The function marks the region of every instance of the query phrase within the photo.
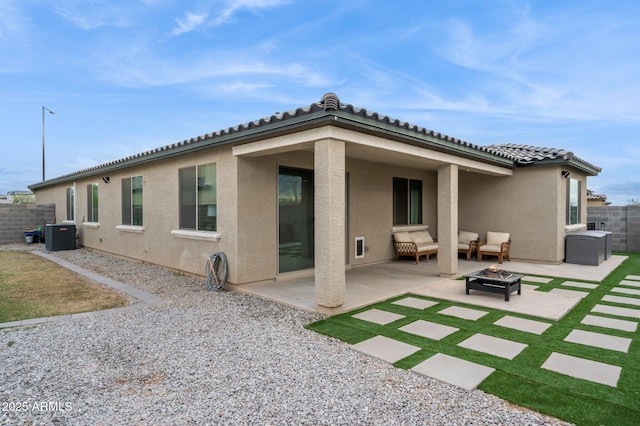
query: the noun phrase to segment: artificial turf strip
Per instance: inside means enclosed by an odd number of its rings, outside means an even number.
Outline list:
[[[596,304],[607,304],[602,297],[629,275],[640,275],[640,254],[625,254],[628,259],[585,297],[571,312],[558,322],[485,308],[412,295],[418,298],[437,301],[436,305],[420,310],[391,303],[407,296],[398,297],[309,325],[308,328],[353,344],[380,335],[422,347],[420,351],[395,363],[396,367],[409,369],[437,353],[442,353],[491,367],[497,370],[477,387],[516,404],[578,424],[637,424],[640,413],[640,339],[634,333],[582,324],[581,320],[588,315]],[[570,355],[623,367],[617,388],[571,377],[540,368],[552,352]],[[511,361],[506,359],[457,346],[462,341],[478,332],[529,345]],[[574,329],[596,332],[633,339],[627,354],[563,341],[565,337]],[[438,341],[402,332],[399,328],[420,319],[454,327],[460,330]],[[553,324],[541,336],[492,324],[505,315],[531,319]],[[383,326],[354,318],[351,315],[373,308],[401,314],[404,318]],[[457,318],[437,313],[450,306],[461,306],[489,313],[475,321]],[[555,279],[546,284],[540,284],[540,292],[562,287],[563,279]],[[616,319],[613,315],[597,314]]]

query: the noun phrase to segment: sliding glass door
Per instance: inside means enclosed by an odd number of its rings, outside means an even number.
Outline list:
[[[278,180],[278,242],[279,256],[278,269],[281,273],[314,268],[314,193],[313,170],[301,169],[280,166]]]

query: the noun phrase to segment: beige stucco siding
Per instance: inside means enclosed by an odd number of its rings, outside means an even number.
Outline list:
[[[348,251],[349,263],[354,266],[388,260],[394,256],[391,238],[393,224],[392,195],[393,176],[423,180],[423,221],[433,235],[437,237],[436,214],[436,172],[382,164],[347,158],[346,170],[349,181],[349,220]],[[227,257],[237,259],[237,283],[244,283],[277,278],[277,179],[279,166],[313,169],[313,152],[297,151],[289,153],[257,157],[238,157],[238,206],[237,210],[238,232],[238,253]],[[368,249],[363,259],[355,259],[354,240],[356,236],[363,236]]]
[[[437,235],[436,213],[437,205],[437,177],[436,172],[395,166],[352,159],[346,163],[350,181],[349,232],[349,255],[350,263],[354,266],[391,259],[394,254],[392,242],[393,214],[392,200],[393,196],[393,177],[421,180],[423,185],[423,224],[429,226],[429,231],[435,239]],[[365,245],[368,249],[363,259],[355,259],[354,244],[355,237],[365,237]]]
[[[561,168],[556,166],[517,168],[512,177],[506,178],[460,172],[460,200],[459,229],[479,232],[482,239],[488,231],[510,232],[512,241],[510,253],[512,258],[554,263],[561,263],[564,258],[564,241],[566,234],[566,188],[567,180],[561,177]],[[571,176],[581,180],[586,188],[586,177],[573,170]],[[582,218],[586,218],[586,195],[582,201]]]

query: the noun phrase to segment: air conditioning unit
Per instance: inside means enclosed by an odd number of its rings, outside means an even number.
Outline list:
[[[76,228],[75,224],[45,224],[45,250],[50,251],[69,250],[76,249]]]

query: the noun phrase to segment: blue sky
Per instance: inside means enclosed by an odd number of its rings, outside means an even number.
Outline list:
[[[640,1],[480,1],[248,0],[193,1],[171,0],[1,0],[0,13],[0,193],[25,189],[42,180],[42,105],[55,112],[45,116],[46,178],[51,178],[316,102],[327,92],[335,92],[343,102],[383,114],[480,145],[510,143],[563,148],[604,169],[598,177],[590,178],[587,186],[619,206],[640,195]]]

